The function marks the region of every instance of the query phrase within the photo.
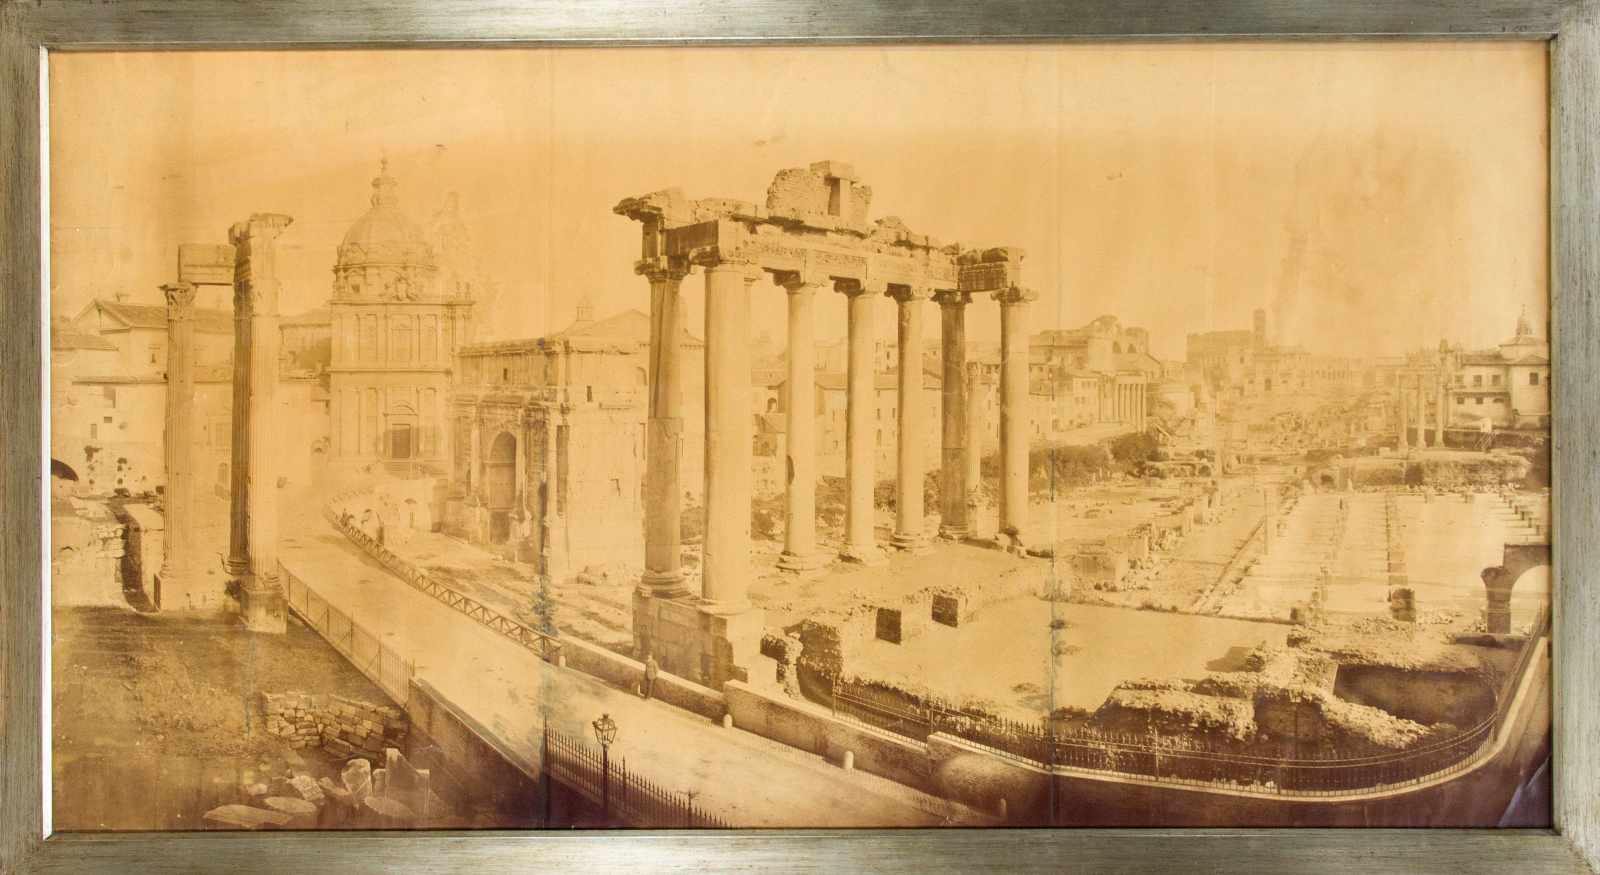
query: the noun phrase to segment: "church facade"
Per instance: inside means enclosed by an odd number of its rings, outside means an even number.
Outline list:
[[[332,343],[329,377],[331,455],[335,463],[349,465],[388,464],[443,473],[449,456],[448,401],[455,352],[471,340],[474,288],[465,231],[453,195],[425,235],[399,208],[398,184],[385,167],[372,182],[371,208],[351,226],[338,249],[328,313]]]

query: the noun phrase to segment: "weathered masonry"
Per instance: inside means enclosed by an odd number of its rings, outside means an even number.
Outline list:
[[[845,163],[827,161],[779,172],[768,189],[765,206],[724,198],[692,200],[674,188],[623,200],[614,212],[642,223],[642,245],[635,271],[648,280],[652,300],[646,436],[645,573],[635,596],[634,633],[638,653],[652,652],[666,670],[719,688],[729,679],[744,679],[762,633],[762,613],[748,604],[752,438],[748,320],[756,281],[767,277],[788,297],[787,390],[797,399],[814,395],[812,307],[818,291],[843,294],[848,300],[845,561],[881,562],[873,524],[874,452],[874,328],[871,296],[887,295],[897,303],[899,351],[896,548],[915,549],[926,541],[922,526],[923,461],[916,438],[927,425],[919,421],[922,335],[927,301],[940,305],[942,355],[942,535],[959,538],[969,534],[965,401],[965,311],[976,295],[989,295],[1001,305],[1001,532],[1026,533],[1029,351],[1026,309],[1035,295],[1021,286],[1021,249],[963,250],[911,231],[896,218],[867,219],[872,192]],[[705,274],[705,537],[699,593],[693,593],[681,567],[680,487],[683,423],[681,282],[697,267]],[[815,526],[815,426],[810,405],[790,404],[788,408],[786,537],[781,567],[800,572],[818,565]]]

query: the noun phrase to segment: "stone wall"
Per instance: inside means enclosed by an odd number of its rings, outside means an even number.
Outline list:
[[[811,703],[782,696],[769,695],[747,684],[731,681],[724,688],[728,710],[735,727],[820,756],[833,765],[842,765],[846,751],[852,755],[853,767],[927,792],[932,792],[927,746],[892,733],[837,718],[826,709]]]
[[[51,506],[51,548],[52,601],[56,605],[79,604],[126,605],[122,590],[123,561],[125,554],[125,527],[115,521],[100,502],[71,498],[69,508]]]
[[[265,693],[261,694],[260,708],[268,734],[284,741],[293,749],[316,747],[339,759],[360,756],[382,761],[385,748],[401,746],[407,732],[407,723],[400,711],[392,706],[369,703],[337,695],[291,692]]]
[[[178,609],[203,606],[190,603],[196,594],[188,592],[179,584],[159,581],[165,555],[165,537],[164,520],[161,513],[148,505],[130,503],[117,508],[118,519],[125,526],[125,551],[122,561],[122,579],[129,584],[136,583],[158,609]],[[222,595],[219,587],[218,600]]]

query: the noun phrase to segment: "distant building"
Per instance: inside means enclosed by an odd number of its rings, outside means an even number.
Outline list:
[[[329,314],[332,335],[329,389],[332,403],[330,428],[333,460],[344,464],[386,461],[443,468],[447,455],[446,404],[453,354],[472,339],[473,286],[464,266],[465,231],[458,218],[447,215],[436,221],[432,241],[400,210],[397,181],[384,168],[372,182],[371,208],[350,227],[338,249]]]
[[[1276,395],[1298,395],[1331,391],[1357,391],[1367,387],[1367,365],[1356,358],[1315,355],[1299,346],[1278,345],[1268,342],[1266,310],[1254,310],[1252,328],[1248,330],[1228,330],[1188,334],[1186,356],[1189,382],[1204,386],[1205,393],[1216,399],[1231,400]]]
[[[1163,364],[1150,353],[1147,329],[1123,326],[1115,316],[1104,315],[1079,328],[1046,330],[1030,337],[1030,393],[1034,399],[1034,437],[1040,440],[1054,440],[1070,429],[1105,423],[1121,423],[1131,428],[1141,428],[1150,412],[1151,389],[1163,377]]]
[[[515,558],[538,562],[556,576],[574,573],[589,565],[643,560],[643,483],[650,327],[648,315],[633,309],[597,322],[587,301],[570,327],[546,337],[475,344],[460,347],[450,399],[452,443],[444,528],[472,542],[500,548]],[[704,341],[683,333],[683,417],[682,482],[688,499],[698,500],[704,451],[703,402]]]
[[[70,320],[52,325],[51,456],[78,475],[77,488],[88,494],[111,494],[120,489],[135,494],[154,492],[165,486],[165,445],[164,422],[168,332],[165,306],[95,299]],[[206,487],[228,490],[230,478],[233,317],[230,310],[198,307],[194,310],[197,468]],[[326,396],[315,371],[296,373],[287,368],[281,373],[280,397],[285,422],[296,422],[295,433],[306,441],[283,442],[280,470],[290,479],[301,483],[309,476],[310,454],[316,436],[326,433],[326,404],[317,416],[314,395]],[[296,317],[288,317],[283,332],[316,331],[314,326],[295,327]],[[309,348],[327,347],[325,325],[320,338],[304,339]]]
[[[1486,419],[1503,428],[1548,428],[1550,423],[1550,351],[1548,341],[1536,336],[1524,313],[1517,320],[1514,335],[1494,348],[1474,351],[1454,351],[1449,405],[1451,426],[1473,426]]]

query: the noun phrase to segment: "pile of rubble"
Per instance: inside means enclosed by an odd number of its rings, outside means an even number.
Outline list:
[[[240,787],[251,802],[222,805],[207,811],[202,819],[208,827],[216,829],[251,830],[278,828],[406,828],[444,822],[447,809],[432,789],[430,770],[414,768],[399,750],[391,747],[382,752],[383,767],[374,769],[367,758],[351,758],[342,769],[337,780],[330,777],[315,778],[306,771],[291,769],[285,774]]]

